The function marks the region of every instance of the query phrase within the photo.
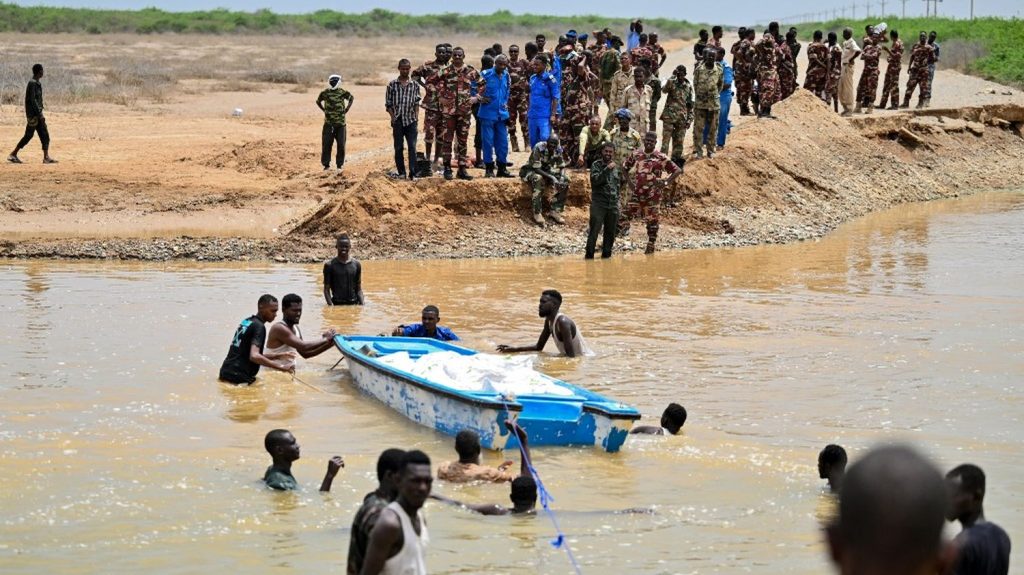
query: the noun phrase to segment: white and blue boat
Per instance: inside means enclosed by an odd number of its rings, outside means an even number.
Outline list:
[[[543,374],[535,375],[560,388],[557,393],[507,395],[491,389],[467,391],[416,375],[383,359],[389,355],[406,352],[412,360],[435,352],[453,352],[462,356],[478,355],[476,351],[429,338],[354,336],[337,335],[333,341],[346,359],[354,384],[363,392],[375,398],[411,420],[451,436],[466,428],[478,432],[483,447],[497,450],[517,447],[518,441],[505,427],[506,420],[516,419],[527,432],[531,446],[598,446],[609,452],[619,451],[633,424],[641,415],[635,408]]]

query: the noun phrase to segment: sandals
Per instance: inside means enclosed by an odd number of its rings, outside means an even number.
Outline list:
[[[59,162],[58,161],[51,158],[44,158],[43,163],[44,164],[56,164]]]
[[[8,163],[18,164],[22,164],[23,162],[15,155],[9,155],[7,159]]]

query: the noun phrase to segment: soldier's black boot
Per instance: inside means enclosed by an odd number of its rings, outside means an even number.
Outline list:
[[[443,175],[444,179],[449,181],[453,179],[454,177],[450,164],[445,163]],[[462,170],[460,167],[460,174]]]
[[[496,176],[499,178],[513,178],[514,176],[509,172],[507,168],[507,164],[501,164],[499,163]]]
[[[747,104],[741,103],[740,105],[739,103],[740,111],[740,115],[743,116],[749,116],[750,112],[749,108]]]
[[[511,133],[510,136],[510,140],[511,148],[513,152],[520,152],[519,144],[518,139],[515,133]]]
[[[474,178],[469,175],[464,167],[459,167],[456,177],[461,180],[471,180]]]
[[[494,178],[495,174],[494,172],[495,164],[493,163],[485,163],[485,178]]]

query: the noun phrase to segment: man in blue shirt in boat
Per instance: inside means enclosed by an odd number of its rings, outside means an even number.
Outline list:
[[[592,354],[573,320],[560,312],[563,297],[557,290],[545,290],[541,296],[538,310],[539,316],[545,319],[543,331],[535,345],[516,347],[505,345],[497,345],[497,351],[505,353],[530,352],[534,351],[538,352],[543,350],[549,338],[553,336],[557,348],[560,354],[569,357],[576,357]]]
[[[391,334],[394,336],[417,337],[424,337],[436,339],[442,341],[459,341],[460,339],[454,332],[447,328],[437,325],[440,319],[439,308],[433,305],[428,305],[422,311],[421,319],[422,323],[407,325],[403,324],[396,327]]]

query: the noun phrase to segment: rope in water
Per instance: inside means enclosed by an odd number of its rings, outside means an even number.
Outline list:
[[[532,463],[521,443],[517,441],[521,456],[526,463],[527,468],[535,482],[542,507],[551,521],[556,531],[556,537],[550,542],[553,547],[564,549],[576,574],[581,575],[582,571],[575,557],[564,533],[561,529],[554,511],[549,505],[555,500],[545,487],[536,469]],[[506,410],[506,414],[510,416],[506,396],[502,395],[501,398]]]

